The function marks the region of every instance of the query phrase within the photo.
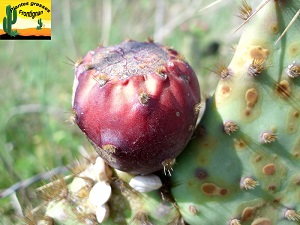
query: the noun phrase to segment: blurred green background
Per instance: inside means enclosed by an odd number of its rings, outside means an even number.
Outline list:
[[[74,61],[99,44],[110,45],[116,44],[127,38],[143,41],[150,37],[156,41],[172,47],[182,53],[195,70],[201,83],[202,92],[207,95],[212,93],[217,81],[217,76],[211,73],[219,63],[228,64],[232,56],[232,50],[237,41],[240,32],[234,35],[234,31],[242,21],[237,16],[237,0],[225,0],[213,7],[200,12],[198,11],[214,1],[210,0],[91,0],[87,1],[73,0],[52,0],[52,41],[8,41],[0,40],[0,148],[0,192],[5,190],[14,184],[50,170],[71,163],[75,158],[80,157],[82,147],[90,151],[91,148],[77,127],[65,122],[70,117],[72,84],[74,67],[69,59]],[[0,224],[16,224],[24,208],[30,205],[35,207],[38,203],[34,190],[42,184],[39,180],[33,184],[19,188],[15,193],[0,199]]]

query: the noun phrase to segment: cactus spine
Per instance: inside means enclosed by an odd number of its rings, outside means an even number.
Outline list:
[[[12,28],[12,24],[15,24],[17,20],[17,10],[15,9],[11,10],[11,6],[9,4],[6,8],[6,13],[7,17],[4,17],[3,20],[3,29],[7,34],[11,36],[13,35]]]

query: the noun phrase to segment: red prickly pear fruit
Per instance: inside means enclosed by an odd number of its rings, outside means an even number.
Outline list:
[[[184,148],[191,137],[195,127],[199,111],[200,91],[198,80],[192,68],[177,51],[152,42],[138,42],[130,40],[114,46],[97,48],[93,51],[89,51],[85,57],[76,66],[73,93],[73,110],[75,114],[75,121],[79,127],[83,131],[98,153],[111,167],[134,174],[147,174],[161,169],[166,166],[176,158]]]

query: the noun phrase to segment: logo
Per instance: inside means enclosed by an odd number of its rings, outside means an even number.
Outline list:
[[[32,1],[16,0],[0,0],[0,40],[51,40],[51,0],[36,0]]]

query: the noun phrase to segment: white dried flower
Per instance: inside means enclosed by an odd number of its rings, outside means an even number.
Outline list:
[[[111,187],[109,183],[105,181],[100,181],[96,183],[92,188],[89,195],[89,201],[93,206],[97,207],[102,205],[106,203],[109,199],[111,195],[112,189],[111,191]]]
[[[109,216],[110,210],[109,212],[109,208],[107,204],[103,204],[105,205],[98,206],[96,209],[96,217],[98,222],[101,223],[107,220]]]
[[[79,177],[86,177],[90,178],[95,181],[106,181],[110,175],[111,174],[107,174],[107,166],[105,162],[101,157],[97,157],[95,164],[89,166],[86,170],[79,174]]]
[[[142,175],[133,177],[130,181],[129,184],[132,188],[139,192],[148,192],[159,189],[162,185],[162,183],[159,177],[153,174],[149,175]]]

